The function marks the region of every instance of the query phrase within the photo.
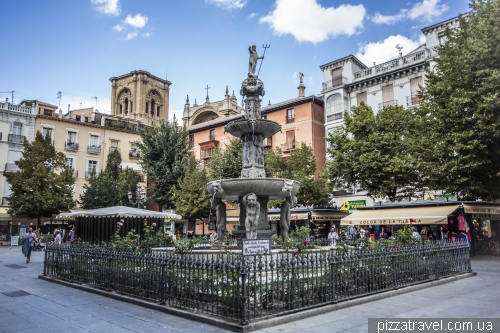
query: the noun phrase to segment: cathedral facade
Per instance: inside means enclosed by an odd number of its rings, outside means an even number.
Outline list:
[[[111,109],[111,115],[119,117],[123,117],[140,122],[145,125],[151,125],[156,121],[160,119],[168,120],[169,95],[170,81],[162,79],[142,70],[136,70],[124,75],[110,78],[112,84]]]

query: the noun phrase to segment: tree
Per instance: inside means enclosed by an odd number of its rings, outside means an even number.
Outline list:
[[[79,202],[83,209],[95,209],[104,207],[108,207],[120,205],[131,206],[135,206],[128,201],[128,193],[129,191],[135,194],[137,186],[138,180],[134,171],[127,168],[123,173],[121,167],[121,156],[119,150],[113,150],[108,155],[105,169],[97,175],[97,170],[93,170],[89,179],[89,183],[83,185],[84,192],[80,195]]]
[[[326,175],[334,187],[339,188],[352,187],[358,185],[368,190],[371,196],[378,197],[386,197],[393,202],[399,191],[408,189],[413,192],[423,187],[426,179],[419,169],[419,161],[414,152],[419,149],[414,143],[416,135],[417,121],[412,111],[401,106],[388,106],[375,115],[370,107],[363,103],[359,107],[353,107],[352,113],[347,112],[344,114],[345,124],[329,135],[327,139],[329,146],[327,152],[329,159],[326,164]]]
[[[141,137],[137,144],[137,146],[140,151],[140,159],[139,163],[151,182],[148,194],[151,202],[157,203],[162,208],[175,208],[175,202],[173,198],[172,191],[178,180],[184,176],[186,159],[189,153],[188,138],[188,133],[185,127],[178,126],[176,121],[171,123],[164,120],[161,120],[150,127],[143,127],[139,129]]]
[[[74,186],[73,170],[68,167],[65,155],[61,152],[57,152],[52,144],[50,136],[43,137],[41,133],[37,131],[34,142],[29,143],[26,138],[23,145],[24,149],[21,160],[14,162],[20,168],[19,172],[8,172],[4,171],[4,175],[10,185],[12,193],[7,198],[9,201],[9,214],[13,214],[25,216],[31,219],[37,219],[37,226],[41,227],[41,217],[49,217],[62,211],[67,211],[74,207],[75,203],[73,199],[73,184]]]
[[[179,181],[172,191],[174,199],[176,202],[176,212],[189,221],[194,221],[197,219],[208,219],[210,211],[210,197],[206,186],[208,181],[207,174],[206,172],[192,154],[187,159],[185,175]]]
[[[437,48],[436,68],[427,74],[427,84],[422,90],[420,96],[422,100],[419,114],[424,124],[424,135],[434,142],[433,151],[424,156],[426,164],[434,166],[431,181],[437,187],[469,199],[494,199],[500,197],[500,49],[500,0],[473,0],[470,5],[473,10],[467,15],[459,18],[459,28],[446,31],[447,42]]]
[[[326,206],[329,201],[327,188],[323,178],[317,179],[314,178],[316,171],[316,160],[312,148],[303,142],[301,146],[291,152],[288,158],[283,158],[281,149],[278,147],[267,152],[265,161],[266,173],[267,177],[274,177],[292,179],[300,182],[300,187],[297,195],[297,203],[303,205],[310,205],[312,204]],[[279,204],[276,202],[272,202],[268,205],[275,206]]]
[[[228,144],[223,149],[217,148],[215,150],[206,166],[207,170],[208,180],[211,181],[221,179],[240,178],[242,166],[242,143],[241,139],[235,137],[231,137]]]

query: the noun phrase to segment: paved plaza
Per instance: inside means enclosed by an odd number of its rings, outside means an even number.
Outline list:
[[[30,264],[26,264],[20,247],[0,247],[0,333],[7,332],[111,332],[230,332],[219,328],[155,311],[38,279],[43,270],[43,252],[33,252]],[[299,332],[303,333],[316,332],[367,332],[367,318],[373,317],[424,318],[463,318],[467,317],[496,318],[500,317],[500,258],[490,257],[477,257],[472,259],[472,267],[478,276],[459,280],[449,283],[371,302],[264,329],[256,332]]]

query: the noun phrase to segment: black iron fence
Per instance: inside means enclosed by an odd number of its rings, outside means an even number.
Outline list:
[[[155,253],[119,252],[103,247],[47,247],[45,252],[44,275],[76,283],[83,284],[162,304],[216,317],[244,325],[250,322],[377,293],[464,273],[471,271],[468,243],[444,242],[397,248],[371,249],[348,248],[299,252],[275,252],[266,256],[243,257],[239,251],[179,254],[172,252]]]

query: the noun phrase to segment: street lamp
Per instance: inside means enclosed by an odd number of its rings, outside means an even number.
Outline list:
[[[137,185],[137,189],[136,193],[128,192],[128,199],[131,204],[137,204],[137,208],[141,208],[141,205],[144,205],[146,197],[146,192],[143,190],[141,185]]]

